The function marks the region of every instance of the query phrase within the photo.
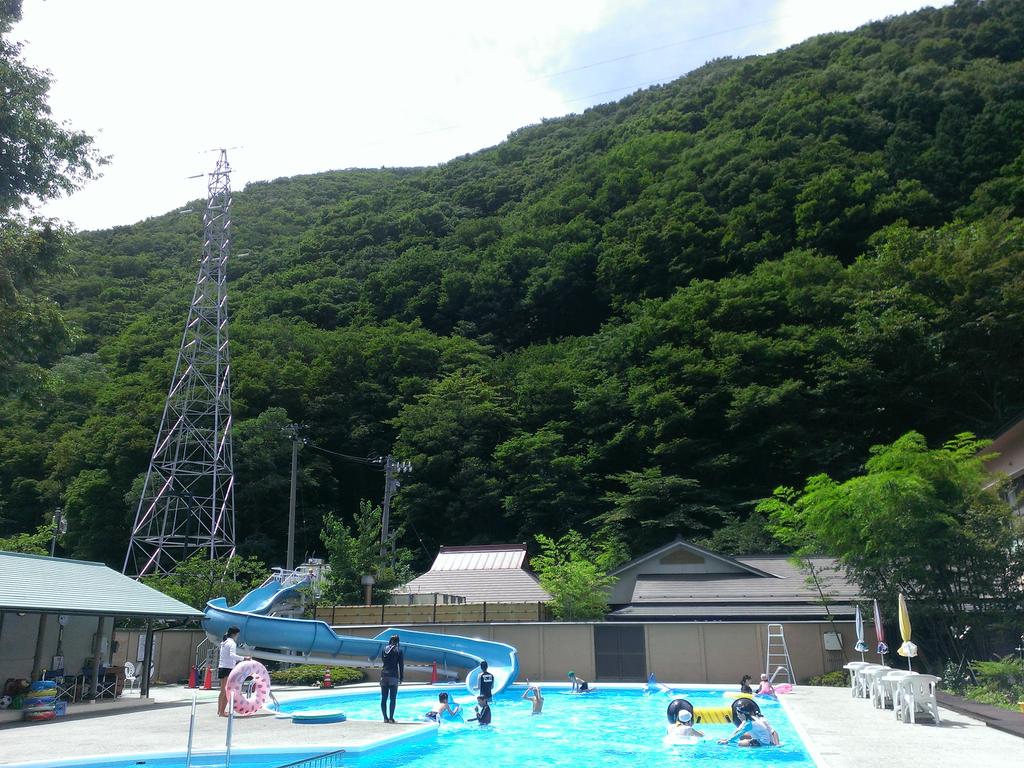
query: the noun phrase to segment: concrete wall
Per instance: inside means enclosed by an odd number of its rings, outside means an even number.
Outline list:
[[[685,683],[736,683],[744,672],[755,677],[764,670],[767,647],[767,624],[744,622],[661,622],[645,624],[647,669],[663,681]],[[594,623],[520,623],[498,624],[469,623],[455,624],[414,625],[415,630],[462,635],[506,643],[517,647],[521,666],[520,679],[561,681],[570,668],[586,680],[597,681],[594,647]],[[833,630],[826,622],[784,623],[785,638],[798,682],[841,667],[845,661],[860,657],[852,651],[856,638],[853,622],[836,622],[847,654],[824,650],[824,634]],[[186,680],[196,644],[205,636],[203,632],[175,630],[157,633],[156,666],[158,680],[168,682]],[[139,632],[118,631],[120,646],[113,662],[136,661]],[[335,627],[339,633],[369,638],[379,633],[384,626],[359,625]],[[428,672],[410,669],[408,680],[426,680]],[[376,679],[374,669],[365,669],[370,679]],[[616,622],[611,626],[624,626],[626,622]]]
[[[56,654],[59,639],[64,657],[64,668],[67,674],[80,674],[85,661],[92,658],[93,637],[100,625],[100,617],[69,615],[61,635],[57,615],[47,613],[43,621],[43,637],[41,659],[41,670],[51,670],[52,657]],[[5,611],[0,613],[0,687],[9,678],[31,678],[33,671],[33,662],[40,625],[40,614]],[[105,629],[109,637],[112,623],[108,618]]]

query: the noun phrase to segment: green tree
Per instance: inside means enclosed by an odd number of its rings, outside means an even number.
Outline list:
[[[53,531],[53,524],[44,524],[33,533],[23,533],[0,539],[0,551],[41,555],[48,555]]]
[[[541,551],[529,563],[538,576],[541,586],[553,596],[549,604],[556,620],[600,620],[608,611],[608,591],[617,580],[607,574],[627,559],[626,548],[614,529],[605,527],[589,538],[573,529],[556,540],[542,534],[535,536]]]
[[[268,576],[267,566],[256,557],[227,556],[211,560],[208,555],[199,552],[177,564],[173,571],[165,575],[151,575],[142,577],[143,583],[197,609],[203,609],[209,600],[218,597],[224,597],[229,605],[236,603],[244,595],[261,584]]]
[[[773,532],[801,555],[824,553],[837,557],[866,597],[878,598],[892,609],[897,593],[904,593],[914,606],[915,621],[933,644],[946,641],[948,627],[1009,622],[1020,618],[1024,587],[1024,554],[1016,542],[1011,510],[984,467],[984,442],[965,432],[936,449],[929,449],[922,435],[911,431],[888,445],[875,446],[862,474],[841,483],[824,474],[810,477],[802,491],[781,487],[757,509],[770,516]]]
[[[664,475],[659,467],[652,467],[639,472],[631,471],[615,475],[611,478],[626,487],[624,491],[608,491],[603,498],[610,506],[609,510],[597,516],[596,522],[618,526],[629,531],[631,536],[640,537],[636,545],[643,550],[664,542],[665,538],[681,531],[691,537],[695,532],[708,530],[709,517],[714,515],[696,494],[700,486],[696,480],[672,475]]]
[[[402,533],[401,527],[390,530],[388,539],[383,546],[386,552],[383,564],[381,556],[381,509],[364,500],[360,502],[359,510],[351,527],[330,512],[325,513],[321,537],[326,550],[329,567],[324,586],[324,597],[338,604],[362,604],[364,600],[362,577],[368,575],[375,579],[372,596],[377,603],[385,602],[391,590],[411,580],[412,574],[409,565],[413,554],[395,543]]]
[[[54,361],[54,354],[69,338],[55,302],[37,292],[39,278],[58,269],[65,251],[64,233],[52,222],[22,215],[36,200],[45,201],[72,191],[94,176],[98,165],[105,161],[94,150],[91,137],[71,130],[51,116],[47,98],[51,81],[46,73],[29,66],[21,56],[21,45],[8,39],[13,24],[21,18],[21,0],[4,0],[0,5],[0,93],[0,142],[6,149],[0,153],[0,329],[0,392],[23,381],[34,366]]]

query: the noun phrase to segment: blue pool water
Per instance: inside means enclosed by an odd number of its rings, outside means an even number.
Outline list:
[[[758,699],[763,713],[781,737],[782,747],[744,748],[716,744],[734,731],[732,725],[698,725],[708,738],[696,745],[665,745],[666,707],[673,697],[664,694],[644,695],[639,688],[599,688],[586,695],[570,694],[567,688],[546,687],[543,714],[532,717],[530,701],[521,700],[524,686],[514,686],[492,700],[492,726],[482,729],[474,723],[442,723],[436,741],[394,746],[361,758],[353,763],[361,768],[446,768],[452,764],[498,768],[553,768],[584,765],[647,768],[666,765],[711,766],[728,768],[759,764],[785,765],[795,768],[813,768],[814,763],[778,702]],[[283,704],[282,711],[341,709],[352,719],[381,719],[378,693],[349,696],[320,697]],[[437,700],[437,690],[401,689],[395,719],[418,720]],[[695,706],[724,706],[732,703],[719,691],[679,689],[681,694]],[[463,688],[451,688],[449,694],[471,712],[473,700]]]
[[[741,768],[754,765],[776,765],[788,768],[814,768],[814,763],[778,702],[757,699],[763,713],[780,736],[782,747],[744,748],[716,744],[734,730],[731,725],[698,724],[708,738],[695,745],[666,745],[666,708],[674,696],[658,693],[645,696],[640,688],[600,687],[587,695],[571,694],[565,686],[545,686],[543,714],[531,716],[531,702],[521,699],[525,686],[511,687],[492,701],[492,725],[483,729],[474,723],[444,722],[434,734],[360,754],[348,753],[342,758],[345,768],[449,768],[453,765],[493,768],[561,768],[581,766],[628,768],[660,768],[664,766],[695,766],[699,768]],[[343,710],[350,719],[381,720],[378,692],[296,699],[282,705],[281,712]],[[295,725],[295,743],[271,754],[235,754],[231,768],[275,768],[314,753],[302,748],[305,733],[322,742],[327,725]],[[183,756],[140,755],[130,759],[73,761],[79,768],[183,768]],[[395,719],[420,721],[437,700],[438,689],[401,688]],[[730,705],[720,690],[679,689],[675,695],[687,698],[695,707]],[[449,695],[472,715],[473,700],[464,687],[448,687]],[[194,768],[223,768],[222,756],[196,756]]]

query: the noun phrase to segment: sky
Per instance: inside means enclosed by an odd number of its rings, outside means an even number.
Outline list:
[[[910,0],[594,0],[377,0],[370,2],[315,0],[92,0],[23,0],[23,19],[11,31],[29,65],[51,72],[50,103],[54,118],[95,137],[98,149],[112,159],[102,176],[69,197],[47,203],[38,211],[86,230],[129,224],[173,210],[206,194],[205,176],[216,164],[216,148],[227,147],[234,190],[250,182],[344,168],[433,165],[498,143],[517,128],[619,99],[639,89],[678,78],[714,58],[768,53],[822,33],[851,29],[865,22],[947,2]]]

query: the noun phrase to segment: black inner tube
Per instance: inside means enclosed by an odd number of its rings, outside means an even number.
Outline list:
[[[691,723],[694,710],[692,704],[684,698],[677,698],[670,702],[667,708],[666,715],[669,723],[674,725],[677,721],[679,712],[683,710],[689,711],[691,715]]]
[[[754,716],[761,716],[761,711],[758,704],[754,700],[747,698],[740,698],[733,701],[731,706],[732,714],[732,718],[734,725],[739,726],[743,720],[741,712],[748,712]]]

